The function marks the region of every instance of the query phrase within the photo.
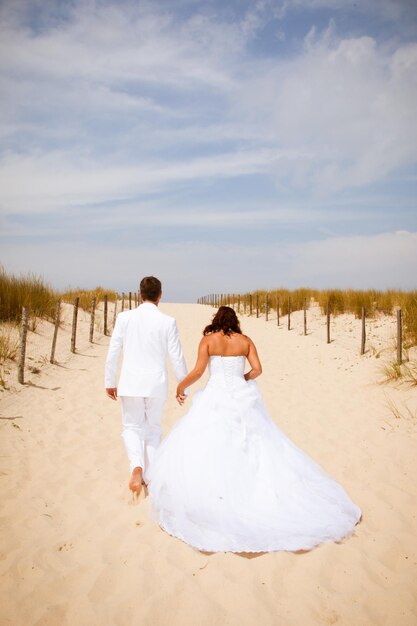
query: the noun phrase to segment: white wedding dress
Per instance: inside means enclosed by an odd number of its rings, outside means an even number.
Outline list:
[[[323,542],[338,541],[351,534],[361,515],[360,508],[351,501],[344,489],[307,455],[293,444],[273,422],[266,409],[256,382],[244,380],[245,356],[230,357],[210,356],[210,379],[205,388],[196,393],[190,410],[176,425],[158,448],[150,472],[149,492],[154,517],[165,531],[198,549],[206,551],[256,552],[286,550],[290,551],[307,550]]]

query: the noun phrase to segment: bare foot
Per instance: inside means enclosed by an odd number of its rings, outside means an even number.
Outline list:
[[[129,483],[129,487],[132,492],[138,496],[139,496],[140,493],[142,489],[142,468],[140,467],[135,467],[133,471],[132,472],[131,477]]]

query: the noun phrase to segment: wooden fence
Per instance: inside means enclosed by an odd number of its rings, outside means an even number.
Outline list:
[[[292,316],[294,309],[290,295],[285,302],[285,315],[282,310],[282,304],[278,296],[273,303],[267,293],[261,308],[258,294],[248,294],[244,295],[236,294],[211,294],[198,299],[197,303],[217,308],[222,305],[230,306],[240,314],[262,318],[267,322],[274,322],[271,311],[276,310],[276,326],[280,327],[285,324],[289,331],[293,329]],[[98,331],[101,336],[109,335],[115,324],[117,313],[137,306],[139,302],[137,292],[122,293],[120,297],[111,308],[106,294],[103,300],[103,323],[102,332],[96,329],[96,319],[98,303],[94,297],[87,313],[90,317],[88,341],[91,345],[94,341],[94,336]],[[25,384],[25,370],[27,355],[27,341],[29,318],[27,309],[23,308],[18,359],[18,383]],[[61,323],[61,300],[56,303],[54,327],[49,358],[50,364],[56,364],[56,349]],[[77,335],[79,311],[79,297],[73,301],[72,319],[69,352],[77,353]],[[398,308],[396,316],[396,345],[397,363],[401,364],[403,360],[403,341],[402,310]],[[360,354],[364,355],[366,351],[366,309],[362,307],[361,321]],[[331,330],[332,316],[328,302],[326,309],[326,339],[328,344],[332,343]],[[307,300],[305,297],[302,304],[303,320],[303,336],[310,334],[308,330],[308,307]]]
[[[117,313],[137,306],[140,302],[138,292],[131,291],[123,294],[114,303],[110,303],[107,293],[105,294],[101,303],[97,302],[95,297],[93,297],[88,311],[83,310],[84,315],[86,313],[90,316],[89,325],[88,341],[91,345],[94,341],[95,333],[104,336],[110,335],[116,321]],[[29,326],[29,311],[23,307],[22,314],[21,330],[19,342],[18,363],[18,382],[24,385],[25,379],[25,370],[28,358],[27,351],[27,341]],[[62,322],[62,303],[60,300],[56,303],[54,324],[50,352],[48,359],[51,364],[57,364],[56,353],[58,340]],[[68,353],[77,353],[78,327],[79,322],[80,304],[79,297],[76,297],[73,302],[70,342]],[[102,311],[100,311],[102,326],[98,331],[97,324],[97,313],[99,304],[102,304]]]
[[[255,311],[255,318],[260,318],[259,294],[255,294],[255,299],[252,294],[242,295],[226,294],[211,294],[198,298],[197,303],[217,308],[221,306],[229,306],[240,314],[252,316]],[[402,310],[399,308],[396,313],[396,346],[397,364],[401,365],[403,361],[403,337]],[[288,296],[285,315],[282,315],[281,304],[278,296],[276,299],[275,305],[276,315],[276,324],[279,328],[283,317],[286,318],[286,325],[288,330],[292,330],[291,319],[291,315],[293,311],[291,296]],[[366,351],[366,309],[362,306],[361,315],[361,328],[360,345],[359,349],[360,355],[364,355]],[[331,322],[332,318],[329,301],[326,306],[326,339],[328,345],[334,340],[331,337]],[[269,294],[265,294],[263,306],[263,318],[267,323],[270,319],[271,305]],[[308,333],[308,323],[307,315],[308,307],[306,298],[304,298],[302,306],[303,316],[303,333],[306,337]]]
[[[85,315],[89,316],[88,340],[83,336],[83,349],[94,342],[95,336],[102,337],[110,334],[115,324],[117,313],[120,308],[120,300],[110,303],[107,295],[104,295],[103,301],[99,304],[93,296],[91,305],[87,311],[80,309],[79,298],[75,298],[72,304],[71,323],[71,329],[68,348],[60,353],[67,356],[78,351],[79,314],[82,310],[85,322]],[[25,380],[25,371],[28,365],[27,361],[29,358],[33,362],[35,356],[28,354],[28,331],[30,330],[29,311],[24,307],[22,311],[22,318],[19,344],[17,377],[19,383],[24,384]],[[49,353],[47,359],[51,364],[58,364],[56,355],[59,338],[62,333],[62,302],[58,299],[55,309],[55,318],[53,322],[53,330]],[[99,325],[97,318],[97,306],[101,305]],[[45,354],[42,354],[42,362],[46,361]]]

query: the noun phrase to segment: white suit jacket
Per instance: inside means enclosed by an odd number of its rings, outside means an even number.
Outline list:
[[[119,396],[160,397],[167,398],[168,390],[168,383],[166,359],[168,353],[177,380],[181,381],[187,374],[187,369],[180,341],[175,319],[161,312],[156,305],[149,302],[144,302],[136,308],[118,314],[110,342],[105,368],[105,388],[112,388],[117,387]],[[117,372],[120,350],[124,351],[119,382],[117,385]]]

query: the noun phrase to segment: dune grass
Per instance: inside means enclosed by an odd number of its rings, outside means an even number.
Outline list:
[[[0,363],[3,363],[9,360],[15,361],[17,357],[19,345],[19,340],[18,336],[14,333],[12,328],[5,325],[0,329]]]
[[[22,307],[26,307],[29,313],[30,319],[33,320],[37,318],[52,319],[54,315],[55,305],[58,298],[58,293],[47,284],[41,277],[30,273],[25,276],[18,276],[6,273],[5,269],[0,267],[0,322],[20,322],[22,313]]]
[[[41,277],[31,273],[18,276],[6,272],[4,268],[0,266],[0,323],[20,324],[23,306],[28,309],[30,330],[35,331],[38,320],[45,319],[51,321],[55,319],[56,304],[59,299],[72,304],[77,295],[80,299],[79,306],[87,311],[91,308],[92,297],[96,297],[97,304],[104,300],[104,294],[108,295],[109,301],[116,301],[117,293],[112,290],[107,290],[99,286],[92,290],[78,289],[71,289],[62,293],[54,289]],[[13,352],[12,346],[8,348],[8,340],[3,328],[0,350],[0,355]]]
[[[277,311],[277,305],[279,305],[280,315],[286,315],[288,312],[289,297],[290,301],[291,311],[302,310],[304,305],[304,297],[306,300],[307,309],[309,307],[311,299],[317,291],[306,288],[302,288],[291,290],[282,287],[277,289],[268,291],[264,290],[257,290],[253,292],[249,292],[239,295],[241,308],[246,300],[246,311],[249,315],[249,306],[250,296],[252,296],[252,314],[256,314],[256,302],[258,297],[259,314],[264,316],[266,309],[266,298],[268,295],[268,311]],[[237,305],[238,294],[231,297],[231,304]]]
[[[402,309],[404,318],[404,333],[406,341],[409,345],[417,345],[417,290],[402,294],[403,296],[400,301],[399,305]]]
[[[384,377],[381,382],[384,383],[395,382],[399,382],[407,384],[411,386],[417,386],[417,361],[413,360],[408,360],[410,361],[400,364],[393,362],[382,365],[382,373]]]
[[[356,318],[360,318],[364,306],[367,318],[374,317],[379,314],[384,315],[393,315],[399,307],[403,313],[403,330],[405,347],[417,346],[417,290],[407,291],[389,289],[385,291],[375,290],[333,289],[321,290],[306,288],[300,288],[292,290],[283,287],[272,290],[258,290],[237,294],[224,296],[222,304],[229,302],[236,307],[239,297],[242,310],[246,301],[246,313],[249,314],[249,300],[252,295],[252,315],[256,314],[256,301],[258,297],[259,315],[265,315],[266,298],[268,294],[269,311],[276,311],[278,301],[280,315],[285,316],[288,312],[288,299],[291,299],[291,311],[303,310],[304,298],[308,308],[313,300],[318,303],[324,315],[329,304],[330,314],[335,315],[346,313],[354,314]]]
[[[415,421],[417,417],[417,411],[411,410],[409,406],[405,403],[403,403],[403,410],[400,410],[396,404],[395,404],[391,398],[387,398],[386,405],[389,410],[396,419],[409,420]]]
[[[100,302],[104,301],[104,296],[107,294],[109,302],[116,302],[118,295],[114,290],[107,290],[100,286],[99,286],[94,289],[90,290],[81,289],[81,288],[67,290],[61,294],[62,301],[72,304],[77,296],[79,299],[79,307],[87,311],[91,309],[93,296],[96,298],[96,305]]]

